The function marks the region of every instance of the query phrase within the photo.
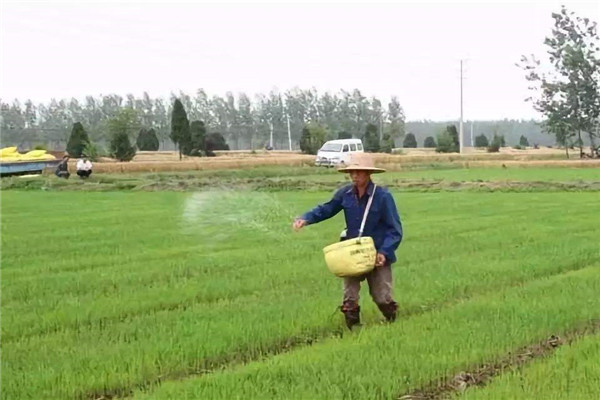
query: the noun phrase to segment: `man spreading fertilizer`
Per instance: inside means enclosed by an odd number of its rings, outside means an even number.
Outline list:
[[[341,310],[345,317],[346,324],[349,329],[360,322],[359,296],[361,281],[367,280],[371,296],[386,319],[391,322],[396,318],[397,305],[392,296],[392,275],[391,264],[396,261],[395,251],[401,242],[403,235],[401,221],[393,197],[386,189],[376,186],[371,180],[371,174],[385,172],[384,169],[376,168],[371,156],[360,152],[352,157],[347,167],[337,170],[351,175],[352,184],[347,185],[338,190],[330,201],[320,205],[294,221],[293,227],[296,231],[308,225],[317,223],[332,217],[344,209],[346,224],[346,237],[341,240],[355,241],[358,247],[354,250],[349,250],[347,254],[354,255],[365,252],[364,245],[358,242],[366,238],[373,248],[373,255],[367,272],[359,275],[353,274],[337,274],[344,277],[344,295]]]

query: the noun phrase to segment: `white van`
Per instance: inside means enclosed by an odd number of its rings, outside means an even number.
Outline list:
[[[359,139],[341,139],[339,140],[332,140],[325,143],[318,152],[315,161],[315,165],[320,166],[332,166],[342,164],[348,164],[351,154],[364,152],[362,141]]]

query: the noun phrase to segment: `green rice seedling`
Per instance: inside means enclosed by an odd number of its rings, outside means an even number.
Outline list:
[[[523,285],[476,297],[448,308],[412,317],[397,324],[376,326],[339,338],[326,340],[309,347],[212,374],[180,381],[166,382],[154,390],[138,391],[133,399],[281,399],[381,399],[396,398],[434,380],[452,376],[479,364],[489,363],[524,345],[537,342],[551,334],[557,334],[590,324],[600,317],[600,298],[594,294],[600,289],[600,263],[581,270],[540,279]],[[586,382],[582,393],[598,393],[592,380],[598,371],[578,380]],[[582,369],[597,368],[597,364],[590,361]],[[522,398],[518,397],[481,397],[486,398]],[[520,394],[519,389],[509,393]]]
[[[581,338],[570,345],[561,347],[550,357],[537,360],[519,370],[508,371],[497,377],[486,387],[468,389],[461,398],[472,400],[521,399],[531,399],[535,398],[553,400],[588,399],[595,399],[600,398],[600,373],[598,360],[600,360],[600,335],[593,335],[588,337]]]
[[[329,199],[331,192],[259,192],[214,190],[201,193],[152,192],[36,192],[2,191],[2,201],[2,397],[13,398],[86,398],[95,395],[122,393],[157,382],[233,366],[341,335],[343,324],[337,308],[341,300],[340,282],[326,270],[320,249],[336,240],[344,224],[341,216],[297,234],[291,233],[291,219],[320,201]],[[396,297],[400,305],[400,326],[410,319],[447,309],[470,299],[554,275],[581,270],[600,260],[594,216],[600,211],[596,193],[405,193],[394,191],[407,233],[394,269]],[[377,328],[382,318],[363,290],[365,332]]]

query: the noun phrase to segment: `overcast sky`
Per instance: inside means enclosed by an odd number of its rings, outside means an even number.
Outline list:
[[[0,95],[3,100],[31,98],[36,101],[113,93],[138,95],[147,90],[151,96],[167,96],[172,91],[182,90],[191,94],[203,87],[209,95],[243,91],[251,95],[277,88],[282,91],[295,86],[326,91],[358,88],[367,96],[377,96],[387,103],[391,95],[397,95],[409,120],[422,119],[449,120],[458,118],[460,111],[460,59],[465,58],[464,113],[466,119],[538,118],[530,104],[523,101],[528,93],[523,71],[514,66],[522,54],[544,54],[543,39],[552,29],[551,13],[560,9],[561,4],[595,21],[600,20],[600,1],[548,1],[509,3],[462,2],[357,4],[342,3],[318,4],[265,3],[219,4],[192,2],[174,4],[105,2],[69,4],[54,2],[1,2],[1,60]]]

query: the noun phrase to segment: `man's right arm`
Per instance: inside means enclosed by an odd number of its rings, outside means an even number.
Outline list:
[[[316,207],[312,210],[302,215],[301,219],[305,220],[309,224],[314,224],[330,218],[334,216],[339,213],[342,209],[342,201],[343,199],[344,187],[336,192],[331,200]]]

